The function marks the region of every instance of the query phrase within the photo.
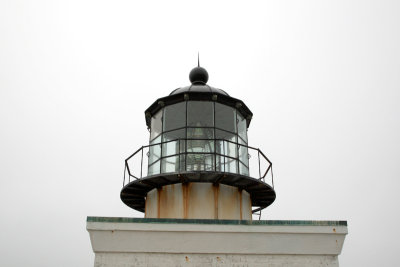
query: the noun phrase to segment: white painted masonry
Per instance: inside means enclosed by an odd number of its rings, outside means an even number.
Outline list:
[[[341,252],[347,231],[347,223],[336,221],[252,221],[216,220],[153,219],[116,218],[88,217],[87,227],[95,256],[95,265],[104,267],[113,266],[117,267],[138,266],[338,266],[338,256]]]

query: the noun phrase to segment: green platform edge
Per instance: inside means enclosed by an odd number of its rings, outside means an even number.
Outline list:
[[[254,221],[246,220],[227,220],[205,219],[173,219],[159,218],[161,219],[153,218],[139,218],[117,217],[101,217],[87,216],[87,222],[115,223],[152,223],[175,224],[206,224],[229,225],[260,225],[283,226],[289,225],[304,226],[347,226],[347,221],[337,221],[305,220],[252,220]]]

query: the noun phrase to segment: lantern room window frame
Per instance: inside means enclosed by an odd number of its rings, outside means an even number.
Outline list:
[[[187,100],[164,106],[151,117],[149,145],[148,175],[154,175],[162,173],[193,171],[208,171],[227,172],[245,175],[249,176],[249,164],[247,144],[248,144],[247,133],[247,125],[246,118],[235,108],[215,101],[205,100]],[[199,145],[202,141],[209,148],[208,151],[197,152],[188,150],[191,144],[195,143]],[[209,162],[202,167],[194,167],[199,165],[193,164],[197,161],[201,160]],[[209,114],[205,120],[202,111],[206,111]],[[192,120],[197,114],[200,115],[197,120]],[[229,123],[224,126],[224,121]],[[224,112],[229,114],[224,116]],[[202,134],[194,134],[196,132]]]

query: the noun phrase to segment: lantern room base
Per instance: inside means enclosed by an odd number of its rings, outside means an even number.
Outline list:
[[[161,188],[167,185],[177,184],[198,183],[208,183],[232,186],[250,193],[251,205],[259,210],[267,207],[273,203],[276,197],[274,189],[262,180],[253,178],[243,175],[231,173],[211,172],[197,172],[166,173],[149,176],[143,178],[130,181],[122,188],[120,195],[122,201],[128,206],[141,212],[145,212],[145,203],[147,194],[154,189]]]
[[[338,266],[338,256],[341,252],[347,231],[347,221],[264,221],[165,219],[89,217],[87,217],[87,225],[93,250],[95,254],[95,261],[94,266],[110,267],[145,266],[305,266]]]
[[[240,190],[236,187],[221,184],[203,183],[188,183],[182,184],[177,184],[168,185],[154,189],[147,193],[145,211],[145,218],[170,218],[193,219],[220,219],[243,220],[252,220],[252,215],[250,194],[244,190]]]

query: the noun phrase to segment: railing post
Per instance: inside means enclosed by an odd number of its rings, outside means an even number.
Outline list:
[[[161,139],[159,140],[161,140],[160,147],[160,165],[159,172],[161,175],[162,171],[163,155],[163,135],[161,135]]]
[[[258,159],[259,173],[259,179],[261,179],[261,175],[260,162],[260,153],[259,149],[257,149],[258,153]]]
[[[123,188],[125,184],[126,168],[126,163],[125,161],[124,175],[123,184]]]
[[[272,186],[274,190],[274,179],[273,175],[272,162],[271,165],[271,172],[272,182]]]
[[[142,147],[141,150],[142,148],[141,155],[141,167],[140,178],[142,178],[142,174],[143,162],[143,145]]]
[[[215,127],[214,125],[214,154],[213,152],[214,156],[214,169],[215,173],[217,171],[216,166],[217,159],[215,158],[217,157],[216,146]],[[215,110],[214,112],[214,118],[215,116]]]
[[[226,172],[225,167],[226,169],[226,160],[225,162],[226,159],[225,154],[226,156],[225,149],[225,140],[221,141],[223,142],[223,148],[224,162],[224,172]]]
[[[178,139],[178,163],[179,161],[178,166],[178,172],[179,174],[181,170],[180,167],[181,160],[180,157],[181,159],[181,154],[180,154],[181,152],[180,139]]]

